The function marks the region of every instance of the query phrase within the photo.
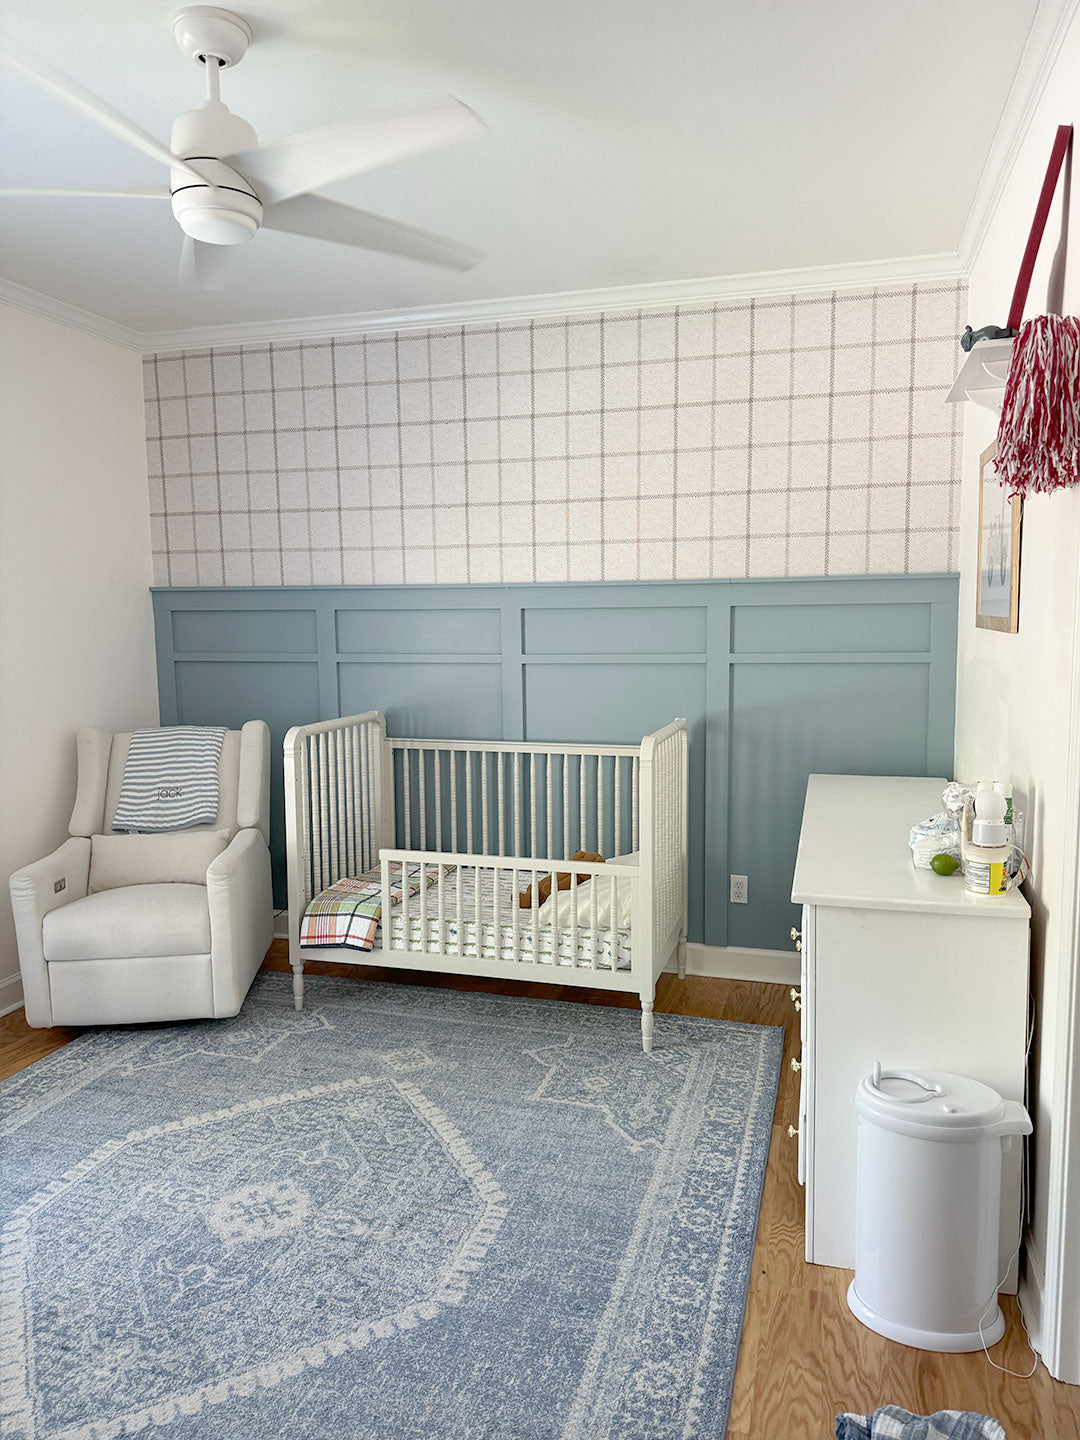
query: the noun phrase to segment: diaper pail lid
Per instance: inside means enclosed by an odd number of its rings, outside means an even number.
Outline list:
[[[892,1068],[884,1069],[879,1065],[859,1083],[854,1102],[859,1115],[875,1125],[928,1139],[953,1140],[976,1140],[995,1135],[1030,1133],[1031,1123],[1022,1104],[1007,1102],[991,1087],[971,1078],[944,1072]]]

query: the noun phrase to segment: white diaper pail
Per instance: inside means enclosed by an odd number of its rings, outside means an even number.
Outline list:
[[[855,1275],[847,1293],[850,1310],[870,1329],[893,1340],[925,1350],[957,1352],[977,1350],[1002,1338],[1005,1321],[998,1305],[1001,1156],[1013,1136],[1029,1134],[1033,1127],[1023,1104],[1005,1100],[989,1086],[961,1076],[935,1071],[882,1070],[880,1064],[860,1082],[854,1101],[858,1114],[858,1140]]]

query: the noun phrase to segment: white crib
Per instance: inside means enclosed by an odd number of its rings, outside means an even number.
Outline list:
[[[643,1049],[651,1052],[656,980],[673,955],[681,978],[685,973],[687,906],[688,733],[685,719],[675,720],[637,745],[582,745],[388,738],[383,715],[374,712],[290,729],[284,743],[288,886],[289,952],[296,1008],[302,1008],[304,958],[636,992],[640,996]],[[342,947],[301,949],[300,923],[310,899],[339,880],[377,870],[383,918],[371,952]],[[573,861],[569,899],[556,906],[520,908],[517,893],[550,874],[578,850],[607,856],[605,863]],[[438,881],[411,896],[405,866],[437,866]],[[635,854],[637,862],[612,863],[613,857]]]

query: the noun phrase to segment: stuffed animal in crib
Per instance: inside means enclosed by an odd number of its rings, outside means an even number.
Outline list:
[[[548,875],[539,881],[536,887],[537,892],[536,905],[541,905],[549,898],[552,888],[552,876]],[[604,863],[604,857],[598,853],[578,851],[569,858],[573,861]],[[558,890],[570,890],[572,883],[572,875],[568,872],[558,872],[555,877]],[[529,886],[519,894],[519,907],[528,909],[533,907],[533,887]],[[579,884],[587,883],[591,876],[587,874],[578,874],[577,879]]]

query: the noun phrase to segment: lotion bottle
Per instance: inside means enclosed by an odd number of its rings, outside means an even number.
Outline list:
[[[1006,797],[990,783],[982,782],[976,792],[970,840],[965,840],[963,851],[965,888],[970,894],[991,897],[1004,896],[1009,890],[1008,864],[1013,851],[1005,818],[1008,806]]]

